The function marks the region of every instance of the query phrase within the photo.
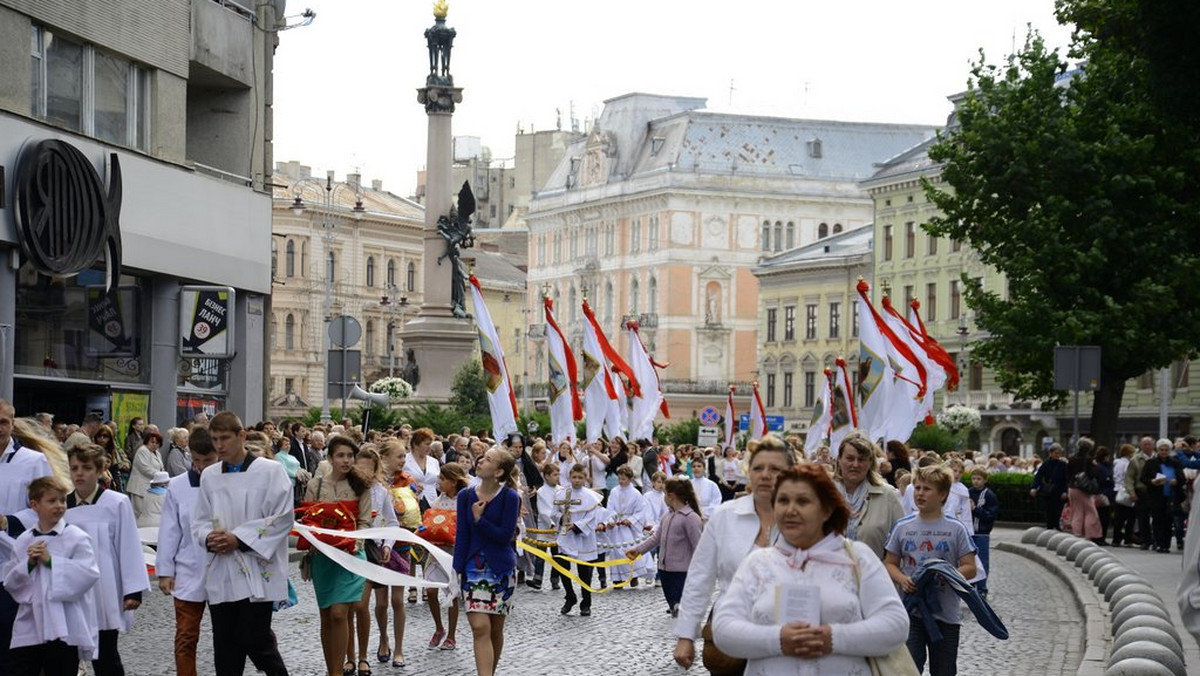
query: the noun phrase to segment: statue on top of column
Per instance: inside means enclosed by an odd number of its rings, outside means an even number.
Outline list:
[[[448,10],[448,6],[445,0],[437,0],[434,6],[435,25],[425,30],[429,53],[430,71],[426,83],[432,85],[437,84],[453,86],[453,78],[450,72],[450,60],[453,41],[456,35],[456,30],[445,25],[445,20]]]
[[[460,260],[460,249],[473,247],[474,241],[470,220],[476,209],[476,203],[469,181],[464,181],[459,193],[457,208],[452,207],[449,215],[439,216],[437,223],[438,234],[446,240],[446,251],[435,260],[439,266],[444,258],[449,258],[451,266],[451,299],[452,311],[455,317],[464,318],[469,316],[465,309],[465,288],[467,276],[464,274]]]

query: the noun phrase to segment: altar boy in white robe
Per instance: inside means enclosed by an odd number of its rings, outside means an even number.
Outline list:
[[[568,557],[587,562],[595,562],[598,558],[596,528],[602,519],[604,511],[600,495],[587,487],[587,466],[577,463],[571,467],[569,475],[570,485],[557,491],[555,499],[552,520],[560,530],[557,538],[560,554],[555,559],[562,567],[569,570],[571,564],[562,557]],[[562,580],[566,600],[560,612],[564,615],[568,614],[578,601],[570,579],[565,576]],[[580,615],[585,617],[591,615],[591,592],[581,587],[582,599],[580,606]],[[585,586],[591,584],[593,566],[577,566],[579,579]]]
[[[15,540],[12,557],[2,575],[5,585],[19,606],[6,667],[13,676],[76,676],[80,659],[91,659],[97,647],[98,641],[93,589],[101,575],[89,535],[80,528],[67,524],[63,519],[66,509],[66,487],[51,476],[33,480],[28,489],[29,504],[34,514],[29,528]]]
[[[644,497],[633,485],[634,471],[627,465],[623,465],[616,470],[618,484],[609,494],[607,508],[610,514],[606,527],[604,539],[616,558],[621,558],[624,552],[636,546],[646,537],[647,514],[648,510]],[[611,572],[614,583],[621,583],[633,577],[630,587],[638,587],[638,578],[652,576],[652,564],[649,556],[644,554],[635,561],[633,566],[626,564],[613,566]]]
[[[38,451],[20,447],[11,434],[16,411],[9,402],[0,398],[0,514],[14,514],[28,508],[28,487],[33,480],[45,476],[52,476],[52,471],[46,457]],[[8,661],[7,654],[14,621],[17,611],[17,605],[5,588],[0,584],[0,676],[6,676]],[[0,571],[7,564],[11,550],[12,539],[20,535],[25,527],[15,519],[9,526],[7,533],[0,533]]]
[[[706,476],[707,472],[707,463],[702,459],[695,459],[692,464],[692,482],[701,511],[700,515],[704,521],[708,520],[716,509],[723,502],[719,486]]]
[[[287,676],[271,627],[272,603],[287,599],[287,537],[294,523],[292,485],[282,464],[248,453],[245,446],[246,432],[239,418],[227,410],[214,416],[209,425],[209,436],[221,462],[203,470],[192,520],[192,535],[197,545],[209,553],[205,571],[205,587],[213,629],[215,672],[217,676],[242,676],[247,656],[266,676]]]
[[[107,455],[104,448],[94,444],[85,444],[71,448],[67,456],[74,490],[66,496],[66,522],[84,530],[91,538],[101,577],[95,588],[95,609],[99,634],[99,646],[91,665],[96,676],[124,676],[125,672],[118,648],[119,633],[132,630],[135,610],[140,607],[143,593],[150,587],[136,521],[129,498],[116,491],[103,488],[99,481],[107,466]],[[22,521],[33,520],[28,510],[19,514]]]
[[[189,440],[191,468],[170,480],[160,522],[156,564],[159,590],[173,597],[176,625],[174,647],[174,656],[177,676],[197,676],[196,653],[207,597],[205,589],[205,570],[207,554],[192,537],[192,517],[199,491],[201,472],[218,461],[206,427],[197,427],[192,430]]]

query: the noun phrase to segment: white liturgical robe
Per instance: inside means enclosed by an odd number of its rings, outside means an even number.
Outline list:
[[[205,571],[205,589],[210,605],[249,599],[251,602],[282,601],[287,599],[287,538],[294,522],[292,485],[283,466],[275,461],[248,455],[240,471],[228,472],[225,462],[212,465],[203,472],[193,514],[192,535],[198,547],[207,550],[205,543],[209,533],[226,531],[235,535],[242,546],[226,555],[207,552]]]
[[[206,601],[205,584],[205,567],[207,553],[192,537],[192,518],[197,496],[199,492],[198,475],[194,470],[190,470],[173,478],[169,483],[159,530],[156,558],[156,572],[159,577],[173,577],[175,586],[173,596],[184,601],[197,602]]]

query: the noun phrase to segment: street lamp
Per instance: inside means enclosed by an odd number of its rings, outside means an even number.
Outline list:
[[[389,364],[389,378],[394,377],[395,361],[395,348],[394,344],[395,328],[394,315],[397,310],[400,312],[402,319],[409,305],[407,296],[400,293],[398,287],[394,284],[387,284],[387,294],[381,297],[380,304],[388,314],[387,333]]]
[[[325,275],[325,290],[323,320],[323,338],[324,382],[322,388],[322,398],[321,421],[327,423],[332,421],[329,406],[329,385],[331,381],[330,364],[328,355],[332,348],[330,332],[330,326],[332,319],[332,307],[334,264],[332,245],[336,238],[335,231],[337,226],[333,218],[333,199],[337,190],[348,187],[343,183],[335,186],[333,182],[334,170],[328,170],[324,190],[321,226],[322,230],[321,239],[324,243]],[[305,211],[306,206],[300,195],[300,191],[296,189],[291,209],[294,214],[301,215]],[[356,201],[352,211],[355,220],[361,219],[365,211],[357,186],[353,186],[356,192]]]

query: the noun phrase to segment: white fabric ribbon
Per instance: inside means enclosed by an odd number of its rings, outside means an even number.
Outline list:
[[[458,585],[453,567],[453,558],[438,547],[409,531],[398,527],[381,527],[347,531],[319,528],[296,523],[292,528],[311,543],[312,547],[340,566],[354,574],[382,585],[391,586],[402,586],[456,590]],[[450,583],[433,582],[397,572],[361,559],[319,540],[316,534],[355,539],[393,540],[423,547],[449,577]]]

